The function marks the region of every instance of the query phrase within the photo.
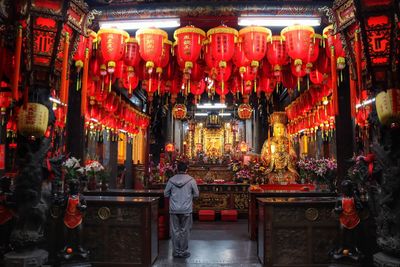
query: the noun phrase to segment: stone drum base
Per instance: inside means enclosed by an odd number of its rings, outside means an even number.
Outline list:
[[[32,251],[14,252],[7,253],[4,257],[5,266],[8,267],[29,267],[44,266],[48,259],[48,252],[44,250],[38,249]]]

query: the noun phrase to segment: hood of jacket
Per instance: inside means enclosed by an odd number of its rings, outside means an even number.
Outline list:
[[[169,181],[174,185],[179,188],[182,187],[189,182],[192,178],[192,177],[186,174],[177,174],[171,178],[170,179]]]

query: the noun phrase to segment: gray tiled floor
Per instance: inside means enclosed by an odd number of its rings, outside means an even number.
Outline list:
[[[223,222],[219,221],[213,222],[194,222],[189,245],[189,249],[191,253],[191,257],[186,259],[177,259],[172,257],[172,246],[169,240],[160,242],[160,253],[153,267],[168,267],[166,266],[181,267],[185,266],[192,267],[212,267],[221,266],[244,267],[259,267],[260,265],[256,253],[256,243],[249,240],[247,233],[247,220],[240,220],[237,222]]]

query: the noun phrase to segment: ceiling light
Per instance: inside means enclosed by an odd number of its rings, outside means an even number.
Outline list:
[[[197,108],[200,109],[223,109],[227,108],[226,104],[222,103],[214,103],[216,104],[209,103],[205,103],[203,104],[197,104]]]
[[[228,113],[220,112],[219,115],[220,116],[222,117],[231,116],[231,113]]]
[[[282,27],[289,26],[296,24],[311,26],[320,26],[321,22],[321,17],[299,16],[240,16],[238,19],[238,26],[254,26],[252,25],[260,26],[278,26]]]
[[[196,115],[195,116],[203,117],[208,116],[208,113],[204,112],[205,113],[199,112],[194,114]]]
[[[101,21],[99,22],[100,28],[116,28],[126,30],[133,30],[143,28],[148,28],[152,27],[159,28],[176,28],[180,26],[180,18],[157,18],[152,19],[131,20],[111,21]]]

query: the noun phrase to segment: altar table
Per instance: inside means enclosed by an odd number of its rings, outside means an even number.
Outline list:
[[[86,199],[88,207],[84,221],[84,247],[90,251],[90,262],[95,266],[151,266],[158,255],[158,239],[157,235],[158,227],[158,207],[159,199],[152,197],[133,197],[111,196],[87,196]]]
[[[274,197],[331,197],[336,196],[336,193],[329,192],[315,191],[315,188],[307,185],[299,185],[301,184],[289,186],[285,185],[270,185],[262,186],[266,190],[256,191],[249,191],[248,202],[248,232],[250,240],[257,240],[258,214],[258,207],[257,198]],[[309,190],[311,189],[311,191],[306,191]]]
[[[258,256],[262,264],[267,267],[295,266],[299,267],[328,266],[329,262],[328,252],[337,245],[337,239],[339,235],[339,221],[331,214],[336,202],[336,197],[273,197],[269,198],[258,198],[259,207],[258,236],[257,248]]]
[[[169,224],[169,198],[164,198],[164,190],[161,189],[155,190],[139,189],[141,190],[127,189],[110,189],[106,191],[88,191],[84,192],[84,196],[113,196],[136,197],[158,197],[159,201],[158,206],[159,207],[158,214],[159,218],[163,215],[164,219],[160,221],[165,230],[164,237],[165,239],[169,239],[170,235]],[[163,238],[159,236],[161,240]]]

